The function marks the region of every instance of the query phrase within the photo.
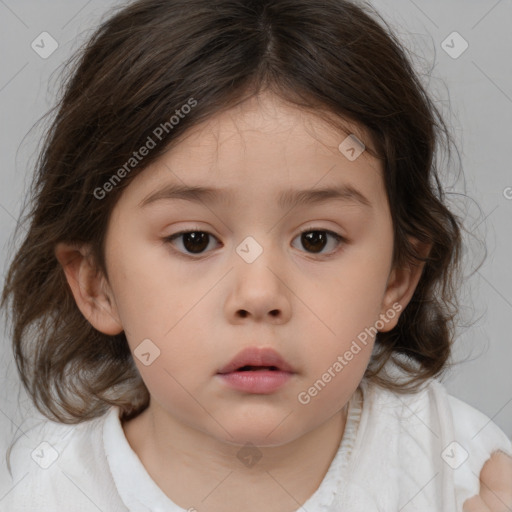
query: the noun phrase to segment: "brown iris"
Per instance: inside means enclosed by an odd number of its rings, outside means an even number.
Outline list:
[[[308,250],[312,252],[321,252],[325,246],[327,242],[327,238],[326,234],[321,231],[310,231],[312,232],[302,233],[301,239],[303,246]]]
[[[192,232],[188,233],[182,234],[183,240],[183,244],[187,251],[194,253],[200,253],[204,251],[208,245],[209,241],[209,234],[202,232]]]

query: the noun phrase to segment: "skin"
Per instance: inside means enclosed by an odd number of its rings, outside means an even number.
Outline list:
[[[306,406],[297,399],[348,349],[357,335],[385,316],[384,332],[394,327],[400,315],[390,316],[393,305],[406,308],[421,276],[422,267],[392,268],[393,231],[380,162],[367,152],[350,162],[337,148],[349,132],[372,147],[361,128],[347,124],[350,131],[343,136],[317,118],[268,95],[261,95],[190,130],[178,144],[136,177],[124,191],[111,216],[106,241],[107,278],[96,271],[87,248],[59,244],[55,254],[63,266],[79,309],[97,330],[112,335],[125,331],[132,352],[147,338],[161,351],[149,367],[134,359],[152,398],[147,410],[122,426],[128,441],[158,486],[179,506],[209,512],[244,510],[295,511],[319,486],[339,446],[346,419],[347,403],[361,380],[373,349],[373,338]],[[248,394],[228,388],[216,373],[244,347],[273,347],[296,371],[287,384],[271,395]],[[279,208],[277,196],[288,189],[314,189],[349,184],[369,199],[370,208],[350,199]],[[180,199],[159,200],[141,208],[143,199],[172,183],[233,189],[231,200],[193,202]],[[211,234],[201,254],[188,253],[183,237],[165,239],[184,230]],[[247,263],[235,250],[250,235],[264,251],[253,263]],[[240,448],[249,442],[257,446],[262,457],[254,467],[246,468],[236,456]],[[312,253],[299,233],[306,228],[327,235],[325,246],[317,242]],[[346,240],[339,242],[325,231],[337,233]]]
[[[496,452],[484,466],[480,474],[480,494],[466,501],[463,508],[464,512],[510,512],[512,509],[512,457],[502,452]]]

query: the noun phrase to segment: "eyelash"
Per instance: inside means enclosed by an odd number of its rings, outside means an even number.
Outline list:
[[[326,258],[335,255],[339,250],[339,245],[348,242],[348,240],[342,236],[330,230],[318,228],[310,227],[299,232],[296,238],[301,236],[306,233],[318,232],[327,234],[334,238],[338,244],[338,247],[333,251],[328,254],[307,252],[307,254]],[[181,231],[167,237],[163,238],[163,241],[172,245],[173,241],[184,235],[194,233],[205,233],[216,239],[216,237],[212,234],[199,228],[192,228],[192,229]],[[178,254],[187,258],[200,259],[203,253],[200,253],[194,257],[193,253],[189,253],[176,250]]]

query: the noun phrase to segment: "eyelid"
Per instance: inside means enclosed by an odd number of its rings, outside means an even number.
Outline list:
[[[172,241],[182,235],[197,232],[205,233],[219,241],[218,238],[209,231],[205,229],[198,226],[192,226],[191,228],[187,228],[179,231],[163,238],[164,241]]]
[[[344,236],[332,230],[331,229],[313,225],[314,226],[309,226],[300,231],[299,234],[303,234],[303,233],[319,231],[328,233],[341,240],[348,241]]]

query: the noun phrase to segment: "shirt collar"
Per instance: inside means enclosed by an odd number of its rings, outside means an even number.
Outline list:
[[[105,453],[119,496],[130,512],[188,512],[177,505],[157,486],[150,476],[137,455],[132,449],[126,438],[121,424],[119,407],[113,406],[107,414],[103,430],[103,440]],[[344,434],[339,448],[320,486],[304,505],[297,510],[301,510],[304,506],[308,510],[338,510],[337,500],[340,490],[346,483],[346,470],[349,460],[353,455],[352,451],[358,432],[358,428],[362,413],[363,395],[362,390],[358,388],[349,403]]]

